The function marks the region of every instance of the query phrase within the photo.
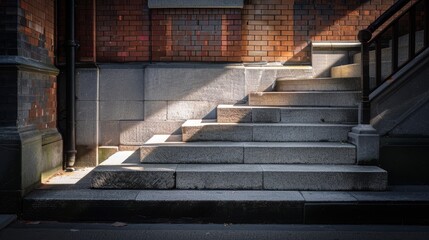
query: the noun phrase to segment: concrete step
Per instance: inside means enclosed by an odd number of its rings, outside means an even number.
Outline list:
[[[187,120],[182,126],[182,141],[186,142],[203,141],[221,141],[244,142],[317,142],[321,141],[338,142],[346,142],[348,133],[354,125],[346,124],[299,124],[277,123],[266,124],[260,123],[218,123],[214,120]]]
[[[238,143],[224,142],[192,142],[170,141],[171,135],[156,135],[140,148],[140,161],[143,163],[169,164],[184,163],[190,164],[195,163],[224,164],[238,164],[242,163],[253,164],[355,164],[356,154],[355,146],[347,143],[317,142],[289,142],[285,143],[273,142],[242,142]]]
[[[23,207],[22,219],[34,221],[87,222],[114,222],[119,221],[129,223],[177,223],[177,229],[182,229],[185,223],[219,223],[225,229],[224,223],[235,223],[227,228],[238,226],[234,231],[242,231],[242,223],[261,224],[292,224],[329,224],[317,231],[317,239],[328,239],[325,234],[327,228],[331,229],[333,224],[366,224],[428,225],[429,220],[428,208],[429,202],[428,190],[407,186],[406,190],[398,190],[393,186],[387,191],[376,192],[358,191],[306,191],[250,190],[243,191],[227,190],[110,190],[84,188],[72,189],[67,188],[38,189],[26,195],[22,203]],[[396,239],[419,239],[411,236],[409,231],[412,226],[392,226],[392,232],[396,237],[386,237],[383,226],[380,237],[374,237],[374,230],[370,226],[371,238],[356,237],[369,228],[365,226],[360,231],[351,233],[347,239]],[[297,237],[290,237],[290,229],[285,229],[286,237],[273,237],[273,239],[314,239],[316,237],[307,237],[299,238],[310,229],[304,229],[296,234]],[[421,239],[427,239],[427,231],[422,233]],[[279,226],[266,225],[271,231]],[[272,239],[261,234],[259,239]],[[253,239],[248,237],[238,238],[234,234],[234,239]],[[194,231],[198,226],[190,224]],[[350,227],[346,226],[345,231],[350,232]],[[153,228],[154,224],[144,225]],[[124,236],[119,228],[111,227],[119,231]],[[210,239],[221,239],[214,236]],[[33,227],[41,228],[40,224]],[[256,226],[250,225],[251,229]],[[257,236],[252,232],[252,236]],[[402,233],[401,237],[397,236]]]
[[[356,106],[359,104],[361,96],[361,92],[357,91],[305,91],[301,92],[254,92],[249,94],[249,105],[252,106],[321,106],[345,106],[349,107],[352,106]]]
[[[352,64],[344,65],[333,67],[331,69],[331,77],[334,78],[360,78],[361,76],[361,68],[359,63],[356,63]]]
[[[154,165],[150,164],[142,164],[138,166],[134,165],[118,166],[99,166],[94,170],[91,187],[103,189],[212,189],[245,190],[334,190],[385,190],[387,186],[387,172],[377,167],[372,166],[342,165],[271,164],[179,164],[175,165],[167,164]]]
[[[237,105],[219,105],[217,108],[217,121],[221,123],[356,123],[358,120],[358,109],[355,107],[279,107],[259,106]]]
[[[280,78],[276,79],[275,86],[275,91],[357,91],[361,89],[361,82],[360,78],[320,78],[300,79]]]

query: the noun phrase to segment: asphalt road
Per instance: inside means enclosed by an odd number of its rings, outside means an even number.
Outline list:
[[[227,224],[223,225],[215,224],[139,224],[113,223],[68,223],[46,222],[16,222],[0,231],[0,240],[47,240],[104,240],[119,239],[132,240],[136,239],[141,240],[145,239],[178,240],[208,239],[213,240],[239,239],[252,240],[256,239],[301,240],[313,239],[322,240],[403,240],[413,240],[417,239],[425,240],[429,240],[429,226],[358,226],[336,225],[235,225]]]

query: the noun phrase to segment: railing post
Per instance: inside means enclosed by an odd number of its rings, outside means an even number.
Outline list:
[[[358,37],[361,44],[361,77],[362,97],[361,106],[360,104],[359,124],[370,124],[370,101],[369,103],[370,85],[369,62],[370,61],[369,54],[369,45],[368,43],[372,36],[372,33],[368,30],[360,30]]]
[[[357,164],[362,165],[376,165],[379,157],[379,136],[377,132],[370,124],[370,104],[369,100],[370,86],[369,63],[369,42],[372,38],[372,34],[370,30],[366,29],[360,31],[358,37],[361,44],[361,74],[362,86],[362,100],[359,111],[359,125],[352,128],[352,131],[348,133],[348,141],[356,146],[356,156]]]

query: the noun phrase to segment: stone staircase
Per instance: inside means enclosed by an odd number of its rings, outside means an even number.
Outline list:
[[[140,162],[114,162],[108,160],[94,170],[92,181],[92,188],[109,189],[157,189],[281,190],[385,190],[387,186],[387,172],[375,166],[361,166],[356,164],[356,147],[347,142],[348,134],[357,123],[358,113],[357,106],[360,100],[360,80],[351,73],[338,75],[333,68],[333,78],[293,79],[278,78],[273,92],[254,92],[250,94],[247,105],[218,105],[216,120],[188,120],[182,126],[182,135],[155,135],[140,148]],[[346,68],[354,65],[342,66]]]

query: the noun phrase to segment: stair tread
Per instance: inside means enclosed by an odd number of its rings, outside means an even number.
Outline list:
[[[330,77],[312,78],[294,78],[282,77],[276,79],[276,82],[291,82],[308,81],[312,81],[314,80],[324,82],[322,81],[339,80],[345,80],[345,81],[349,80],[353,80],[360,79],[359,77],[344,77],[336,78]]]
[[[333,127],[337,126],[342,127],[352,127],[357,125],[355,124],[351,124],[343,123],[345,124],[333,123],[220,123],[213,119],[192,119],[185,121],[185,123],[181,126],[184,127],[193,127],[211,125],[237,126],[249,126],[247,127],[256,126],[306,126],[310,126],[314,127],[316,126],[325,127],[323,126],[329,127]]]
[[[300,109],[307,110],[312,110],[310,109],[319,110],[331,110],[336,109],[341,110],[341,109],[345,110],[354,109],[358,110],[358,107],[352,106],[334,106],[330,107],[322,106],[269,106],[271,105],[263,106],[253,106],[249,105],[231,104],[222,104],[218,105],[218,108],[236,108],[257,109],[271,109],[300,110]]]
[[[238,142],[216,141],[187,142],[177,141],[168,141],[166,140],[172,136],[170,135],[155,135],[145,143],[141,147],[157,146],[161,146],[200,147],[271,147],[269,148],[278,147],[287,147],[306,148],[310,147],[315,148],[320,148],[324,147],[329,148],[355,148],[355,145],[349,143],[339,142]],[[182,135],[177,135],[175,136],[179,137]]]

